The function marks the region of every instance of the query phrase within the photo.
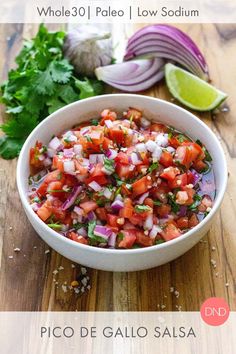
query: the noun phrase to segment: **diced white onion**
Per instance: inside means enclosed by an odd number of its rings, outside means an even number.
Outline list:
[[[131,158],[132,164],[137,165],[141,163],[141,160],[139,159],[137,154],[135,153],[131,153]]]
[[[156,146],[156,147],[152,154],[152,157],[158,160],[159,160],[162,153],[162,149],[158,146]]]

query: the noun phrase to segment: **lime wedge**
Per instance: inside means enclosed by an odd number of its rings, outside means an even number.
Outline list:
[[[227,97],[225,93],[217,89],[203,80],[196,76],[172,64],[169,63],[165,65],[165,76],[167,85],[169,90],[173,96],[183,104],[192,109],[199,111],[209,111],[214,109],[220,105]]]

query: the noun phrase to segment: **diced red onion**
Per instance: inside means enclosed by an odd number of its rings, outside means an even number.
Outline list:
[[[77,138],[72,131],[68,131],[63,135],[63,139],[66,139],[71,142],[77,141]]]
[[[51,148],[47,148],[47,156],[51,158],[53,158],[56,153],[56,150],[55,150]],[[63,146],[62,147],[63,149]]]
[[[55,137],[49,142],[48,147],[55,151],[59,151],[58,150],[62,145],[60,140],[56,137]]]
[[[70,174],[74,174],[75,170],[75,166],[74,161],[70,160],[66,160],[66,162],[65,160],[63,164],[64,166],[64,172]]]
[[[115,158],[118,154],[116,150],[110,149],[109,148],[106,152],[106,156],[110,159],[115,159]]]
[[[153,215],[151,214],[149,214],[146,219],[144,223],[144,229],[147,230],[151,230],[153,226]]]
[[[167,146],[166,149],[168,152],[173,153],[176,151],[175,148],[171,147],[172,146]]]
[[[107,127],[108,128],[112,128],[113,126],[113,122],[110,120],[105,120],[105,124]]]
[[[93,181],[87,185],[95,191],[98,192],[102,190],[102,188],[96,181]]]
[[[82,216],[84,215],[84,213],[83,209],[77,206],[75,206],[73,210],[77,215]]]
[[[115,212],[119,212],[122,208],[123,210],[124,205],[123,201],[116,199],[111,205],[112,211]]]
[[[145,199],[149,196],[149,192],[145,192],[147,193],[142,194],[137,201],[137,204],[143,204]]]
[[[112,192],[107,188],[105,188],[103,192],[103,195],[106,197],[104,198],[110,199],[112,195]]]
[[[154,58],[150,59],[142,59],[126,62],[111,65],[97,68],[95,71],[97,78],[118,89],[128,92],[136,92],[148,89],[150,87],[163,78],[164,74],[163,68],[164,64],[164,61],[158,58]]]
[[[82,145],[78,144],[76,144],[73,146],[74,152],[76,155],[82,156],[82,153],[83,149]]]
[[[195,169],[192,169],[190,170],[194,178],[192,185],[193,183],[193,187],[194,186],[200,182],[202,178],[202,174],[198,173]]]
[[[87,237],[87,232],[85,228],[83,227],[81,227],[81,228],[77,230],[77,233],[82,236],[85,237]]]
[[[157,146],[157,144],[152,140],[148,140],[145,145],[146,145],[146,147],[148,151],[153,153]]]
[[[64,149],[63,151],[64,157],[69,158],[73,158],[74,156],[74,149],[72,148],[68,148],[70,149]]]
[[[36,213],[38,211],[42,204],[43,203],[39,204],[41,203],[36,203],[36,202],[32,204],[31,203],[31,207]]]
[[[182,205],[182,207],[181,205],[178,213],[179,218],[180,217],[182,217],[186,216],[187,210],[187,206]]]
[[[115,248],[116,240],[117,235],[113,232],[109,238],[108,241],[108,246],[112,247],[110,248]]]
[[[89,132],[89,128],[85,127],[81,129],[80,132],[83,136],[84,135],[88,133]]]
[[[82,190],[82,187],[80,186],[76,186],[78,187],[74,187],[71,193],[65,202],[64,202],[62,206],[62,210],[66,210],[72,206],[75,202],[79,194]]]
[[[131,153],[130,160],[131,158],[131,162],[133,165],[137,165],[141,163],[142,163],[142,159],[141,161],[136,153]]]
[[[141,117],[140,123],[143,128],[148,128],[151,124],[151,122],[147,119],[145,117]]]
[[[164,147],[166,147],[168,144],[168,134],[159,133],[156,138],[155,140],[158,145]]]
[[[96,220],[96,214],[92,211],[90,211],[87,216],[88,220],[91,221]]]
[[[45,167],[47,167],[51,165],[52,164],[52,160],[48,157],[44,159],[43,163]]]
[[[94,234],[97,236],[99,236],[107,240],[108,240],[108,239],[112,234],[112,230],[109,228],[104,226],[98,225],[96,225],[94,229]]]
[[[102,163],[104,160],[104,154],[90,154],[89,158],[89,162],[92,164]]]
[[[163,230],[157,225],[153,225],[153,226],[150,232],[149,231],[149,235],[151,238],[155,238],[157,235],[157,234],[161,232]]]
[[[143,152],[147,152],[147,148],[145,144],[146,143],[140,143],[135,146],[137,151],[140,153]]]

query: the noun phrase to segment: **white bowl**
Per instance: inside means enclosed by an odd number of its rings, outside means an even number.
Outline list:
[[[55,112],[37,126],[27,139],[20,154],[17,169],[17,184],[22,203],[28,218],[34,228],[44,241],[51,247],[64,256],[75,262],[94,268],[109,271],[133,271],[146,269],[162,265],[179,257],[195,245],[208,231],[215,215],[221,204],[227,184],[227,166],[223,151],[217,138],[209,128],[199,119],[189,112],[171,103],[158,99],[139,95],[127,94],[112,94],[87,99],[75,102]],[[145,117],[171,125],[195,139],[199,139],[205,144],[213,159],[213,167],[215,176],[217,192],[213,208],[203,221],[182,236],[171,241],[147,248],[124,250],[116,250],[97,248],[77,243],[62,236],[50,228],[34,213],[29,204],[27,196],[29,169],[28,157],[30,148],[34,146],[37,139],[47,144],[53,134],[58,134],[74,125],[91,118],[97,117],[103,109],[108,108],[121,112],[126,110],[130,106],[142,110]]]

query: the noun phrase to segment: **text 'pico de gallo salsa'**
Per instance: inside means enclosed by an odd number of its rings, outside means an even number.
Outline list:
[[[93,119],[65,132],[59,136],[54,136],[46,147],[39,141],[30,151],[30,161],[31,175],[29,179],[30,188],[29,197],[31,206],[40,219],[50,227],[69,239],[82,244],[106,248],[131,249],[151,246],[177,238],[198,224],[211,210],[215,194],[215,186],[210,155],[200,141],[193,141],[187,136],[171,127],[144,118],[141,111],[132,108],[120,115],[106,108],[99,119]]]

